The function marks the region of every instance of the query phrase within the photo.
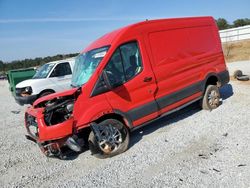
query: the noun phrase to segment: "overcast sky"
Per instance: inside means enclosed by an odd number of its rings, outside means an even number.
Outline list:
[[[0,60],[7,61],[29,58],[49,56],[65,53],[75,53],[81,51],[92,41],[106,33],[113,30],[126,25],[147,19],[168,18],[174,17],[197,16],[201,16],[212,15],[215,19],[222,17],[231,22],[239,18],[250,18],[250,0],[180,0],[97,0],[35,0],[0,0]]]

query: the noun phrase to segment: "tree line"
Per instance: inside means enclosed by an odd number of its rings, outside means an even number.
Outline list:
[[[9,70],[25,68],[39,66],[46,63],[53,61],[60,60],[67,58],[73,57],[79,54],[77,53],[71,53],[73,54],[68,54],[64,55],[60,54],[53,56],[48,56],[43,58],[39,57],[33,59],[15,60],[8,63],[4,62],[0,60],[0,72],[6,72]],[[221,30],[226,29],[239,27],[241,26],[250,25],[250,19],[246,18],[242,19],[239,19],[235,20],[231,25],[226,19],[222,18],[220,18],[216,20],[217,25],[220,31]]]
[[[242,19],[236,19],[231,25],[226,19],[222,18],[220,18],[216,20],[218,28],[219,28],[219,30],[229,29],[231,28],[242,27],[240,26],[250,25],[250,19],[246,18]]]
[[[33,59],[15,60],[8,63],[6,63],[0,60],[0,72],[6,72],[9,70],[19,69],[33,67],[40,66],[46,63],[53,61],[61,60],[67,58],[74,57],[78,55],[78,53],[72,53],[70,54],[63,54],[65,55],[60,54],[53,56],[49,56],[42,58],[43,57],[38,57]]]

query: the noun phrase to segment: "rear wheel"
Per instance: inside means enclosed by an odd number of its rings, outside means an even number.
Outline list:
[[[216,108],[220,105],[220,95],[218,87],[214,85],[208,85],[206,89],[205,93],[202,100],[202,108],[206,110],[212,110]]]
[[[124,124],[117,120],[113,119],[108,119],[96,125],[91,132],[89,136],[89,148],[91,151],[92,155],[93,155],[98,158],[106,158],[114,156],[119,154],[122,153],[127,150],[129,142],[129,133],[127,129]]]

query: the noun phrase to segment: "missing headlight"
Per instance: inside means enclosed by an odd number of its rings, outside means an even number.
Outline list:
[[[61,123],[70,118],[72,114],[73,110],[74,102],[74,100],[66,100],[62,102],[56,102],[56,105],[54,102],[54,105],[50,105],[45,108],[44,114],[44,118],[46,125],[51,126],[56,124]]]
[[[69,113],[72,113],[74,107],[74,103],[70,103],[68,104],[67,104],[66,108]]]
[[[16,96],[22,96],[22,97],[31,95],[32,93],[32,88],[29,86],[21,88],[16,88]]]

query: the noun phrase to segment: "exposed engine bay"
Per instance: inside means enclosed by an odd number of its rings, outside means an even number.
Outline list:
[[[44,101],[36,105],[35,108],[44,108],[44,120],[47,126],[50,126],[61,123],[69,119],[72,115],[75,101],[79,95],[81,91],[81,90],[79,87],[73,95],[63,96],[57,97],[47,101]]]
[[[74,99],[67,98],[65,97],[60,97],[62,98],[57,98],[50,101],[47,101],[45,104],[44,117],[45,122],[47,126],[51,126],[56,124],[61,123],[70,118],[72,114],[74,105]]]

